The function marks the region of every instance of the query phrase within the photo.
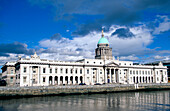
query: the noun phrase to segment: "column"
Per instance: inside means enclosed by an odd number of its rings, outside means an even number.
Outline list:
[[[33,86],[32,73],[32,66],[30,66],[30,86]]]
[[[100,73],[98,67],[97,70],[97,83],[101,82],[100,81],[99,78],[100,80],[99,73]]]
[[[65,84],[65,76],[63,76],[63,84]]]
[[[83,71],[84,72],[82,78],[83,76],[83,82],[84,84],[86,80],[84,79],[86,79],[85,76],[85,71],[86,71],[84,66]]]
[[[143,76],[141,76],[141,83],[143,83]]]
[[[78,76],[78,85],[80,82],[80,76]],[[77,73],[77,75],[78,75],[78,74]]]
[[[110,82],[111,83],[112,83],[112,79],[111,72],[111,67],[109,70]]]
[[[39,72],[40,74],[39,67],[38,65],[38,82],[37,80],[38,83],[36,84],[40,85],[40,76]]]
[[[105,67],[105,83],[107,83],[107,71]]]
[[[58,76],[58,85],[60,85],[60,76]]]
[[[118,84],[120,80],[119,79],[119,72],[120,72],[118,68],[117,75],[117,82]]]
[[[68,84],[70,84],[70,76],[68,76]]]
[[[49,76],[46,76],[46,83],[49,87]]]
[[[55,78],[56,77],[52,76],[52,85],[54,85]]]
[[[115,70],[117,69],[114,69],[114,81],[116,84],[116,71]]]
[[[92,67],[90,73],[91,71],[91,85],[95,84],[93,82],[93,70]]]

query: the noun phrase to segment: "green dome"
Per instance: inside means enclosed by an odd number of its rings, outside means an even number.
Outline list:
[[[98,42],[98,44],[109,44],[108,40],[105,38],[103,37],[102,36]]]

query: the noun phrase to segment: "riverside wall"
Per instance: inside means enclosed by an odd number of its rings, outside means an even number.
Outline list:
[[[1,98],[10,97],[16,97],[21,96],[19,97],[32,96],[38,96],[55,95],[61,95],[78,94],[84,94],[101,93],[119,92],[132,91],[136,91],[161,90],[165,89],[170,90],[170,83],[166,83],[166,84],[131,84],[115,84],[97,85],[86,85],[82,86],[78,85],[66,86],[42,86],[24,87],[0,87],[0,100]]]

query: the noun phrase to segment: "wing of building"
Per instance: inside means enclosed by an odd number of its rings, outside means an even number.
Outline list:
[[[6,83],[10,86],[40,86],[59,85],[63,85],[63,84],[67,85],[84,83],[88,85],[93,85],[97,83],[104,84],[102,83],[109,84],[120,83],[125,84],[148,83],[166,83],[168,82],[167,71],[167,67],[160,63],[157,65],[134,65],[134,63],[130,61],[125,61],[115,60],[112,56],[112,48],[109,47],[109,43],[102,33],[102,36],[97,45],[97,47],[95,50],[95,59],[85,59],[74,62],[60,61],[41,59],[40,58],[36,53],[29,58],[20,58],[15,62],[6,62],[2,68],[2,78],[8,82]]]

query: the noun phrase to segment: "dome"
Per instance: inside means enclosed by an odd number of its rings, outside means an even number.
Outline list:
[[[105,38],[103,37],[102,36],[98,42],[98,44],[109,44],[108,40]]]

